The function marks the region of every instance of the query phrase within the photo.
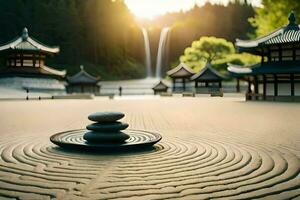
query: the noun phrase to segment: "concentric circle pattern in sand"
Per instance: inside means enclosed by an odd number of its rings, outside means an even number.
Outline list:
[[[1,142],[0,147],[1,158],[0,165],[0,194],[3,198],[36,199],[109,199],[129,198],[148,199],[211,199],[219,198],[228,199],[244,199],[263,198],[276,199],[299,198],[300,192],[300,162],[298,157],[287,149],[256,144],[247,144],[227,139],[212,140],[191,135],[190,137],[181,138],[166,136],[160,143],[156,144],[156,149],[149,152],[135,153],[116,155],[105,155],[69,152],[64,151],[49,142],[46,137],[40,138],[19,137],[18,139],[12,139]]]

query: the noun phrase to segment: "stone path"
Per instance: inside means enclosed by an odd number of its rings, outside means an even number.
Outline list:
[[[162,98],[143,100],[60,100],[0,102],[1,117],[0,122],[1,137],[0,142],[0,199],[155,199],[251,199],[255,198],[278,199],[300,199],[300,136],[299,132],[300,106],[295,103],[279,103],[245,102],[239,98]],[[118,155],[89,154],[85,152],[72,152],[59,149],[49,141],[49,136],[57,132],[82,128],[89,123],[87,116],[94,111],[123,111],[126,115],[123,121],[129,123],[131,129],[144,129],[161,133],[163,138],[153,151]]]

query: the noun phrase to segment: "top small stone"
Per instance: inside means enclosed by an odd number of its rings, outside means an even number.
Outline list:
[[[92,121],[101,123],[106,122],[116,122],[118,120],[122,119],[125,115],[123,113],[119,112],[96,112],[98,113],[94,113],[88,116],[88,119]]]

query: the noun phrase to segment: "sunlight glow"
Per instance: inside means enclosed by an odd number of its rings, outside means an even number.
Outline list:
[[[125,0],[126,3],[130,10],[134,15],[138,17],[151,19],[156,16],[159,15],[163,14],[167,12],[178,11],[183,10],[187,10],[193,7],[195,3],[194,0]]]
[[[125,2],[129,9],[136,17],[143,18],[152,19],[156,16],[164,14],[168,12],[185,11],[186,11],[192,8],[195,4],[199,5],[203,5],[207,2],[216,3],[220,3],[226,5],[231,0],[125,0]],[[261,1],[262,0],[251,0],[253,1],[248,0],[248,2],[250,2],[254,5],[259,6]]]

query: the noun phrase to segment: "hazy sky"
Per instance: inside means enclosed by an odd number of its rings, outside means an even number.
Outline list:
[[[147,18],[152,18],[155,16],[163,14],[167,12],[170,12],[183,10],[187,10],[193,7],[196,2],[198,5],[202,5],[206,2],[209,1],[212,3],[221,3],[226,4],[230,1],[228,0],[125,0],[125,2],[133,14],[138,17]],[[248,0],[248,2],[252,2],[253,5],[260,5],[261,0]]]

